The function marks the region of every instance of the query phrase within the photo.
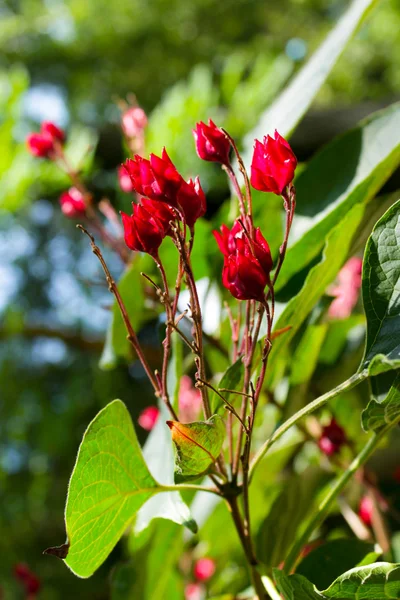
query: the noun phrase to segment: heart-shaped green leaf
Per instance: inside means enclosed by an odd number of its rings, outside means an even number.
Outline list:
[[[386,425],[392,424],[398,420],[400,416],[400,373],[395,378],[391,387],[386,397],[383,400],[372,398],[362,413],[362,426],[365,431],[373,430],[375,431]]]
[[[175,421],[167,421],[168,426],[170,427],[175,450],[175,481],[178,482],[186,481],[197,478],[202,475],[206,474],[217,459],[221,452],[225,437],[225,427],[222,418],[217,415],[214,415],[206,421],[202,421],[185,424]]]

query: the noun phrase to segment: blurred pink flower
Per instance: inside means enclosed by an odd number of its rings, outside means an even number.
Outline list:
[[[194,421],[198,418],[202,403],[200,391],[196,388],[194,386],[191,379],[188,375],[183,375],[180,381],[179,398],[179,414],[181,422],[188,423]]]
[[[329,293],[335,297],[330,306],[328,313],[330,317],[338,319],[344,319],[349,317],[358,300],[359,292],[361,285],[362,259],[357,257],[351,257],[346,263],[338,274],[337,283],[338,284],[329,289]]]
[[[122,128],[124,133],[128,138],[132,138],[137,136],[141,134],[143,130],[147,125],[147,117],[143,109],[139,107],[129,107],[122,115],[121,120]]]
[[[216,568],[214,560],[210,558],[205,557],[200,559],[196,561],[193,572],[195,578],[199,581],[207,581],[212,577],[215,572]]]
[[[185,586],[185,600],[203,600],[204,596],[203,591],[203,589],[201,585],[197,583],[191,583]]]
[[[363,496],[360,502],[359,507],[358,514],[360,518],[364,523],[365,525],[370,526],[372,522],[373,502],[370,496]]]
[[[159,410],[157,406],[149,406],[143,410],[140,414],[138,418],[138,423],[141,427],[147,431],[151,431],[155,425],[159,416]]]

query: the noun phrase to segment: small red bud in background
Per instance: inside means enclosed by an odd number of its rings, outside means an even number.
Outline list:
[[[341,447],[346,444],[347,440],[346,434],[343,428],[332,418],[329,424],[323,427],[321,436],[318,442],[318,445],[321,451],[328,456],[331,456],[336,453],[340,451]]]
[[[180,381],[179,396],[178,400],[180,421],[184,423],[189,423],[198,419],[202,404],[201,394],[199,389],[195,388],[190,377],[187,375],[183,375]]]
[[[207,126],[204,122],[197,123],[193,132],[197,154],[203,160],[214,162],[218,162],[227,166],[230,164],[229,154],[230,152],[230,142],[222,130],[215,125],[210,118]]]
[[[216,568],[214,560],[210,558],[202,558],[197,560],[194,566],[194,571],[193,569],[194,576],[197,580],[202,582],[207,581],[214,575]]]
[[[55,150],[55,142],[63,143],[65,139],[65,133],[53,123],[46,121],[42,123],[40,133],[32,133],[27,136],[26,142],[28,150],[34,157],[48,158],[52,158]]]
[[[157,406],[149,406],[143,410],[140,414],[138,418],[138,423],[141,427],[147,431],[151,431],[155,425],[158,419],[159,415],[159,410]]]
[[[131,179],[123,165],[121,165],[118,169],[118,179],[119,185],[122,191],[126,193],[129,193],[134,191],[133,185]]]
[[[61,209],[64,215],[69,218],[74,219],[85,216],[86,210],[86,206],[84,196],[80,190],[75,187],[72,187],[67,191],[63,193],[60,197],[60,201]]]
[[[14,575],[17,580],[21,582],[25,589],[27,596],[32,597],[32,595],[36,595],[40,589],[41,583],[38,577],[30,570],[28,566],[23,563],[19,563],[14,566]]]
[[[143,130],[147,125],[148,122],[147,117],[143,109],[139,107],[131,107],[125,111],[122,115],[121,119],[122,129],[127,138],[132,138],[136,137],[141,134]]]
[[[372,520],[373,506],[373,502],[370,496],[363,496],[360,502],[359,507],[358,514],[360,518],[366,526],[371,526]]]
[[[265,192],[270,192],[281,195],[284,190],[293,180],[295,171],[297,164],[297,160],[288,142],[275,130],[274,138],[269,136],[264,137],[262,144],[259,140],[255,140],[254,151],[251,166],[251,184],[255,189]]]

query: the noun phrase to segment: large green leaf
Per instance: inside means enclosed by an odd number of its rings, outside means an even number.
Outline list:
[[[174,452],[170,432],[166,424],[169,414],[163,403],[160,407],[160,416],[155,426],[147,438],[143,451],[144,458],[151,473],[156,480],[165,485],[174,485]],[[139,511],[135,523],[135,531],[139,532],[147,527],[153,519],[158,518],[167,519],[186,526],[193,532],[197,532],[197,526],[191,515],[188,507],[183,501],[179,492],[164,492],[150,498]]]
[[[340,576],[344,572],[355,567],[369,554],[373,553],[372,563],[380,555],[374,552],[375,545],[355,538],[353,539],[335,539],[319,546],[310,552],[301,562],[296,569],[296,573],[305,577],[314,583],[318,589],[323,589],[329,586],[333,580]]]
[[[353,236],[363,215],[364,209],[363,205],[357,203],[344,218],[332,231],[327,239],[322,259],[318,264],[311,269],[303,286],[299,293],[290,300],[278,320],[275,327],[276,331],[291,325],[291,329],[274,340],[269,360],[268,374],[267,376],[270,382],[274,372],[276,364],[285,349],[328,286],[334,279],[347,257]]]
[[[398,373],[386,397],[381,401],[375,398],[371,399],[362,414],[362,426],[365,431],[373,430],[375,431],[380,429],[384,426],[394,423],[400,418],[400,376]]]
[[[368,367],[370,373],[374,374],[400,366],[400,200],[383,215],[376,225],[367,243],[364,259],[362,288],[364,305],[367,321],[367,333],[365,354],[360,368]]]
[[[85,432],[70,481],[65,513],[67,544],[58,549],[50,549],[50,553],[63,557],[68,567],[79,577],[89,577],[105,560],[133,519],[140,507],[153,495],[163,490],[150,473],[143,458],[141,451],[128,410],[120,400],[114,400],[98,413]]]
[[[177,421],[167,421],[169,428],[170,426],[175,452],[175,481],[180,482],[200,477],[208,472],[220,455],[225,438],[225,426],[221,416],[214,415],[206,421],[199,421],[185,424]]]
[[[327,481],[327,475],[319,469],[310,469],[299,476],[294,476],[286,483],[282,491],[276,499],[270,511],[259,528],[256,541],[257,547],[257,557],[268,567],[274,567],[280,564],[286,557],[288,551],[297,535],[300,527],[315,509],[315,500],[318,492]]]
[[[398,103],[372,115],[346,134],[336,139],[312,158],[307,167],[296,180],[297,198],[296,214],[290,239],[290,244],[285,261],[277,282],[277,289],[283,288],[295,274],[306,268],[319,254],[329,233],[354,205],[361,202],[365,204],[372,199],[383,184],[400,163],[400,129],[398,125],[400,118],[400,104]]]
[[[339,576],[327,589],[321,592],[307,579],[301,575],[287,575],[282,571],[274,569],[274,577],[278,588],[285,600],[317,600],[333,598],[339,600],[397,600],[400,596],[400,565],[381,562],[352,569]]]
[[[376,4],[376,0],[355,0],[347,11],[311,58],[282,93],[278,97],[262,116],[258,124],[245,138],[244,142],[248,157],[252,148],[254,138],[273,133],[275,128],[284,136],[288,136],[307,111],[317,93],[323,84],[349,41],[374,4]]]

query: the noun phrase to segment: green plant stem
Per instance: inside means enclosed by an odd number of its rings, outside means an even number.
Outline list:
[[[377,433],[372,436],[359,454],[355,458],[350,465],[336,480],[329,492],[321,502],[315,515],[300,538],[294,544],[285,562],[284,570],[290,573],[295,566],[299,555],[302,549],[315,529],[322,523],[328,512],[333,502],[351,478],[367,461],[376,449],[383,437],[400,421],[400,416],[396,421],[385,427]]]
[[[250,466],[249,477],[250,481],[257,466],[272,445],[294,425],[300,420],[325,405],[328,401],[342,393],[351,389],[356,386],[367,378],[368,374],[367,369],[357,373],[330,391],[317,398],[295,414],[281,425],[266,441],[257,452],[252,461]]]
[[[198,491],[210,493],[221,496],[221,492],[216,488],[212,488],[204,486],[192,484],[188,484],[184,483],[185,484],[177,484],[168,486],[166,485],[159,486],[163,489],[161,491],[169,492],[182,491]]]

